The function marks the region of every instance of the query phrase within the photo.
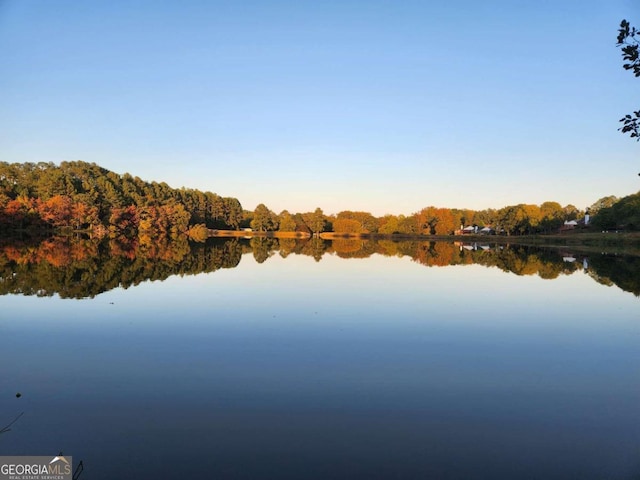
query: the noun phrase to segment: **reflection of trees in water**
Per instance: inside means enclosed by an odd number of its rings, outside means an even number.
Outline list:
[[[282,258],[285,258],[295,251],[297,243],[298,243],[295,238],[283,238],[279,240],[279,253]]]
[[[233,268],[240,262],[241,248],[237,240],[190,245],[186,238],[177,241],[157,240],[153,245],[141,243],[137,240],[116,239],[100,242],[89,240],[73,240],[66,238],[51,238],[37,245],[27,244],[16,244],[0,245],[0,294],[14,293],[28,295],[49,296],[56,294],[63,298],[87,298],[118,287],[126,288],[148,280],[163,280],[173,275],[185,275],[216,271],[221,268]]]
[[[549,279],[583,270],[600,283],[607,285],[613,284],[640,297],[640,258],[602,255],[590,256],[583,267],[583,257],[572,257],[554,250],[516,245],[470,245],[448,242],[393,241],[344,238],[328,241],[318,238],[307,239],[255,237],[248,241],[239,239],[210,239],[204,243],[191,243],[184,237],[172,240],[166,237],[152,239],[141,237],[135,239],[115,238],[102,241],[53,237],[36,244],[22,243],[0,243],[0,294],[12,293],[30,295],[49,296],[57,293],[63,298],[78,298],[91,297],[117,287],[125,288],[149,280],[163,280],[173,275],[187,275],[215,271],[221,268],[235,268],[244,253],[251,253],[257,263],[263,263],[277,252],[284,258],[292,254],[312,256],[317,262],[327,253],[343,258],[365,258],[375,254],[387,256],[408,257],[419,264],[429,267],[476,264],[496,268],[519,275],[537,275],[542,278]]]
[[[250,239],[250,244],[253,254],[255,261],[260,264],[265,262],[270,256],[274,254],[277,249],[277,241],[275,238],[261,237],[254,237]]]
[[[461,263],[460,250],[455,244],[442,242],[425,242],[417,244],[416,253],[411,257],[418,263],[428,266],[441,266],[456,265]]]
[[[314,237],[302,243],[300,253],[306,255],[313,257],[316,262],[319,262],[324,254],[327,250],[327,246],[331,242],[326,242],[320,238]]]
[[[596,257],[590,257],[590,263],[588,272],[590,276],[600,283],[606,285],[614,284],[623,290],[631,292],[636,296],[640,296],[640,258],[634,257],[611,255],[601,255]]]
[[[575,265],[563,262],[562,257],[556,252],[549,250],[543,250],[521,246],[504,246],[496,245],[480,248],[476,245],[464,245],[451,242],[402,242],[402,247],[398,249],[398,256],[409,256],[415,261],[426,266],[442,266],[479,264],[488,267],[496,267],[504,271],[514,273],[518,275],[538,275],[543,278],[550,279],[555,278],[562,273],[571,273],[576,270]]]
[[[377,247],[376,242],[369,241],[358,238],[336,238],[330,243],[331,251],[336,252],[336,255],[342,258],[365,258],[370,256],[376,252]]]
[[[489,266],[496,266],[504,271],[510,272],[520,275],[537,275],[542,278],[549,279],[557,278],[560,274],[570,274],[574,272],[579,268],[581,264],[568,262],[564,262],[562,257],[559,253],[552,250],[544,250],[523,246],[511,246],[511,247],[493,251],[483,252],[484,256],[480,257],[476,263],[483,264]]]

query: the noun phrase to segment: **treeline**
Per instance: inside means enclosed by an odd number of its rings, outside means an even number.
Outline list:
[[[618,199],[615,197],[604,197],[605,201],[595,205],[597,208],[596,214],[593,219],[593,225],[598,228],[604,230],[628,230],[635,231],[640,230],[640,192]]]
[[[466,226],[475,227],[476,231],[486,227],[493,233],[509,235],[521,235],[556,232],[568,221],[582,219],[585,213],[572,205],[562,206],[556,202],[549,201],[539,205],[520,204],[497,209],[474,210],[427,207],[411,215],[386,215],[378,218],[368,212],[356,211],[343,211],[335,215],[323,215],[321,208],[312,213],[291,215],[287,210],[277,214],[261,203],[253,212],[249,212],[247,218],[253,230],[266,231],[305,231],[310,233],[333,232],[341,234],[422,235],[453,235]]]
[[[238,266],[243,255],[251,254],[257,263],[263,263],[276,254],[284,258],[293,255],[305,255],[321,262],[323,255],[333,255],[343,258],[364,258],[374,255],[408,257],[413,261],[427,267],[479,264],[519,275],[536,275],[548,280],[582,270],[600,283],[616,286],[640,296],[640,257],[592,255],[583,263],[584,257],[568,263],[558,251],[517,245],[486,245],[482,248],[475,246],[449,242],[421,241],[364,240],[357,238],[340,238],[335,240],[255,237],[250,240],[233,239],[229,240],[213,239],[200,243],[190,243],[184,235],[175,240],[165,239],[144,244],[137,239],[73,239],[69,237],[51,237],[38,243],[28,242],[6,242],[0,245],[0,295],[13,294],[48,296],[56,294],[63,298],[81,298],[92,297],[117,287],[127,288],[149,280],[163,280],[173,275],[193,275]]]
[[[335,215],[324,215],[319,207],[314,213],[292,214],[285,210],[278,215],[262,203],[252,212],[245,212],[245,224],[249,224],[254,230],[287,232],[292,231],[302,231],[310,233],[331,232],[338,234],[423,235],[449,235],[461,233],[462,229],[472,227],[474,233],[480,232],[510,236],[557,233],[567,227],[567,222],[575,222],[579,228],[586,228],[592,225],[597,229],[640,230],[640,192],[620,199],[614,196],[602,197],[584,211],[572,205],[561,206],[558,202],[548,201],[541,204],[518,204],[496,209],[473,210],[429,206],[411,215],[385,215],[379,218],[365,211],[343,211]]]
[[[3,230],[56,229],[90,230],[95,235],[101,237],[106,235],[131,237],[137,235],[177,237],[197,224],[207,228],[238,228],[243,218],[242,206],[237,199],[192,189],[174,189],[165,183],[147,182],[126,173],[121,175],[91,163],[75,161],[62,163],[58,166],[52,163],[12,163],[0,162],[0,225]]]
[[[585,213],[592,215],[592,224],[599,229],[640,229],[640,193],[619,199],[613,196],[601,198],[584,212],[571,204],[564,206],[551,200],[540,204],[518,204],[496,209],[472,210],[429,206],[409,215],[387,215],[377,217],[368,212],[346,210],[334,215],[325,215],[320,207],[306,213],[274,212],[262,203],[252,211],[244,211],[238,199],[192,189],[172,188],[165,183],[147,182],[127,173],[120,175],[89,162],[63,162],[58,166],[52,163],[0,163],[0,229],[4,231],[53,230],[66,229],[92,232],[93,236],[158,238],[164,236],[175,237],[186,232],[200,241],[208,237],[210,230],[250,228],[256,231],[300,232],[310,234],[333,232],[339,234],[422,235],[449,235],[457,233],[463,228],[510,236],[558,232],[569,221],[579,221],[583,228]]]

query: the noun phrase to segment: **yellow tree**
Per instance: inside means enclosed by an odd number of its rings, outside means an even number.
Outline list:
[[[296,229],[296,223],[291,214],[287,210],[283,210],[279,216],[279,231],[284,232],[294,232]]]
[[[358,221],[354,219],[344,218],[337,218],[333,223],[333,231],[337,233],[347,233],[356,234],[363,233],[363,228],[362,224]]]
[[[399,226],[398,217],[394,215],[386,215],[380,219],[379,223],[378,232],[382,234],[393,234],[399,232]]]
[[[541,223],[543,216],[540,208],[538,205],[530,204],[526,204],[522,207],[524,211],[525,221],[521,227],[521,233],[535,233],[538,229]]]
[[[540,209],[541,220],[540,225],[542,229],[547,232],[558,229],[562,225],[565,215],[562,206],[557,202],[548,201],[541,204]]]
[[[435,222],[434,231],[436,235],[448,235],[452,234],[457,227],[456,219],[453,214],[451,210],[446,208],[439,208],[435,210]]]

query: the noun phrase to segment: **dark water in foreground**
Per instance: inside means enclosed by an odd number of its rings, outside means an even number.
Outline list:
[[[627,479],[640,478],[640,327],[637,259],[484,245],[363,243],[307,244],[271,241],[198,245],[79,245],[3,246],[0,258],[0,428],[24,411],[9,433],[0,434],[0,455],[52,455],[62,452],[84,462],[83,479],[205,478],[210,479],[409,479]]]

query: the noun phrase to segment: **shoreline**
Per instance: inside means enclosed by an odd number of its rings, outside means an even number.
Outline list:
[[[338,240],[343,239],[358,240],[419,241],[423,242],[438,241],[482,243],[490,243],[506,245],[515,244],[525,246],[555,248],[568,248],[587,253],[613,253],[640,256],[640,232],[589,232],[559,233],[540,235],[479,235],[475,234],[461,235],[387,234],[361,234],[330,232],[323,232],[316,236],[303,232],[282,232],[272,231],[264,232],[225,230],[209,230],[209,238],[251,238],[255,237],[278,238],[286,238],[304,240],[319,238],[323,240]]]
[[[640,245],[640,232],[586,232],[525,235],[489,235],[475,234],[453,235],[402,234],[357,233],[323,232],[316,236],[325,240],[342,239],[403,240],[438,241],[460,241],[514,243],[533,242],[537,244],[552,244],[558,242],[565,244],[604,243],[636,243]],[[208,237],[264,237],[287,238],[314,238],[312,234],[304,232],[255,231],[208,229]]]

